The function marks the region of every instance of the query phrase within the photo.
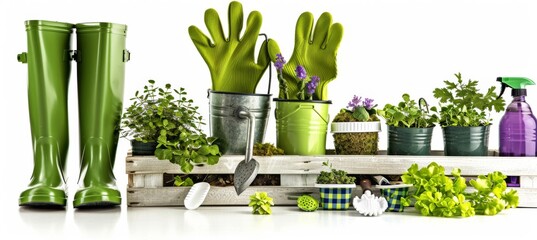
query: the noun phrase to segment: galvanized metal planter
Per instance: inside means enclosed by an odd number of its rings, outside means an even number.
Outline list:
[[[479,126],[477,127],[446,127],[442,128],[444,139],[444,152],[446,156],[486,156],[488,151],[489,126]]]
[[[218,144],[223,154],[245,154],[245,150],[247,145],[248,127],[248,118],[238,118],[238,111],[247,111],[253,114],[255,118],[254,143],[259,143],[263,142],[269,117],[269,113],[271,109],[271,94],[250,94],[223,92],[209,90],[210,123],[211,136],[218,137]]]
[[[427,128],[412,128],[398,127],[388,126],[388,146],[387,151],[389,155],[430,155],[431,149],[431,142],[433,130],[433,127]]]

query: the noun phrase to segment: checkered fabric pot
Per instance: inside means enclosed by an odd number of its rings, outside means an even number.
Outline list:
[[[350,203],[352,195],[352,188],[320,188],[320,192],[321,206],[323,209],[332,210],[345,210],[349,208]]]
[[[409,187],[404,187],[402,188],[389,188],[381,189],[381,193],[386,199],[388,203],[388,207],[387,211],[396,212],[402,212],[404,211],[404,207],[401,202],[401,198],[406,197],[408,194]]]

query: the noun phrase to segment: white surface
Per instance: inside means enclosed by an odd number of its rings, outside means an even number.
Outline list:
[[[325,239],[329,236],[343,236],[347,239],[363,239],[364,235],[383,236],[388,236],[392,239],[461,239],[483,239],[488,236],[492,239],[535,239],[534,231],[537,209],[511,209],[492,217],[482,216],[449,219],[432,217],[423,217],[414,212],[395,213],[387,212],[377,217],[364,217],[354,210],[302,212],[294,207],[273,207],[273,215],[252,215],[250,207],[201,207],[196,210],[188,210],[178,207],[144,208],[121,208],[97,211],[81,211],[69,209],[65,211],[37,211],[10,207],[1,213],[4,221],[0,226],[0,239],[29,239],[34,236],[38,239],[184,239],[188,237],[196,237],[191,239],[239,239],[275,239],[292,236],[301,237],[315,237],[312,239]]]
[[[156,239],[161,236],[180,239],[185,235],[210,235],[231,238],[233,233],[254,238],[274,238],[278,235],[301,237],[326,235],[336,233],[357,240],[364,234],[424,237],[421,229],[430,229],[430,238],[467,235],[520,236],[534,236],[537,209],[514,209],[493,217],[477,217],[466,219],[428,218],[387,213],[377,218],[361,217],[356,211],[303,213],[285,208],[275,208],[273,216],[253,216],[248,208],[203,208],[189,212],[182,208],[123,208],[99,211],[73,211],[72,196],[76,190],[79,165],[76,64],[73,64],[69,98],[70,145],[68,164],[69,205],[66,211],[31,211],[17,207],[18,196],[29,181],[32,168],[32,150],[28,114],[27,91],[27,66],[16,62],[16,54],[27,50],[24,20],[33,19],[55,20],[75,23],[97,21],[107,21],[128,24],[127,47],[133,55],[126,68],[125,105],[132,94],[150,79],[185,87],[204,117],[208,119],[206,91],[210,86],[210,76],[205,64],[189,38],[187,26],[196,25],[206,32],[202,13],[211,6],[219,12],[227,32],[227,1],[215,0],[181,1],[161,0],[145,1],[107,0],[83,1],[53,0],[48,1],[28,0],[0,0],[0,24],[2,31],[0,50],[0,91],[2,136],[0,142],[2,154],[0,205],[0,239],[25,239],[29,236],[46,236],[50,239]],[[375,99],[377,104],[397,103],[405,91],[413,98],[425,97],[431,105],[436,105],[431,91],[447,79],[453,80],[453,74],[460,71],[463,77],[480,80],[481,90],[497,84],[495,80],[497,76],[525,76],[537,81],[537,1],[529,0],[415,0],[341,1],[280,0],[264,1],[242,0],[246,16],[251,10],[259,10],[263,15],[262,31],[278,41],[285,57],[289,59],[293,48],[294,28],[297,17],[304,11],[311,11],[317,18],[324,11],[332,12],[335,21],[343,24],[345,32],[338,54],[338,78],[329,85],[329,96],[333,102],[329,115],[334,116],[355,94]],[[115,172],[124,197],[127,183],[124,163],[128,142],[122,138],[119,144]],[[495,119],[490,136],[490,149],[497,149],[499,113],[493,113]],[[265,141],[275,143],[275,121],[271,115]],[[441,131],[437,126],[433,134],[433,149],[442,149]],[[528,87],[528,103],[537,107],[537,87]],[[266,92],[267,74],[258,86],[258,92]],[[386,134],[380,134],[380,149],[386,149]],[[327,148],[333,148],[332,135],[327,135]],[[276,94],[278,87],[274,77],[271,92]]]

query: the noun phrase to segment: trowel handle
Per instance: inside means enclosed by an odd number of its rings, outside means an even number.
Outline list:
[[[246,152],[245,161],[246,163],[250,161],[251,158],[252,160],[253,154],[254,137],[255,121],[255,117],[250,111],[244,110],[240,110],[238,114],[242,118],[248,118],[249,123],[247,139]]]
[[[364,194],[367,190],[371,191],[371,181],[368,179],[364,179],[360,181],[360,185],[363,191]]]

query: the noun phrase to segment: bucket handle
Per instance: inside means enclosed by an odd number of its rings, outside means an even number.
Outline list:
[[[420,110],[423,110],[422,105],[422,103],[425,107],[427,113],[429,113],[429,106],[426,100],[422,97],[423,98],[419,98],[418,103]]]
[[[268,39],[267,34],[263,33],[260,33],[259,36],[263,36],[265,40],[264,41],[267,45],[267,50],[266,52],[268,60],[269,66],[268,64],[269,76],[268,89],[267,94],[271,95],[270,94],[271,85],[272,77],[272,63],[268,49]]]
[[[289,117],[297,112],[301,109],[312,109],[327,125],[328,123],[328,121],[316,110],[314,105],[306,104],[307,105],[299,104],[299,106],[294,110],[285,116],[279,119],[281,120],[285,119]],[[277,116],[277,113],[276,114]]]
[[[256,121],[255,115],[251,113],[248,109],[242,106],[241,106],[237,108],[235,112],[237,117],[240,118],[245,119],[243,118],[248,118],[248,129],[247,144],[245,154],[245,163],[248,163],[253,157],[254,134],[255,124],[255,119]]]

